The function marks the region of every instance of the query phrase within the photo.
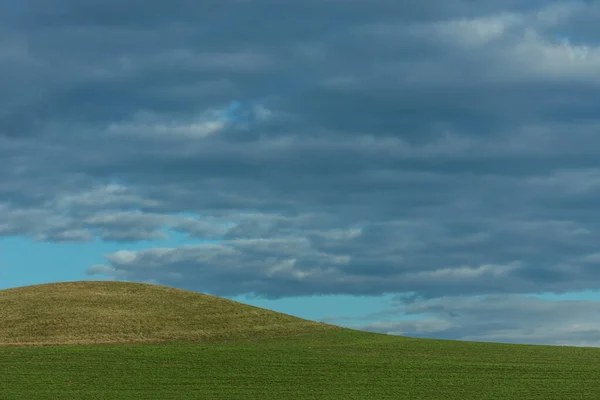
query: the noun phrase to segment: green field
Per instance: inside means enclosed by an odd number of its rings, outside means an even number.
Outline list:
[[[0,400],[59,399],[552,399],[600,399],[600,349],[569,347],[520,345],[417,339],[363,332],[312,322],[215,297],[152,285],[110,282],[80,282],[33,286],[0,291]],[[36,325],[26,318],[36,318],[40,325]],[[100,344],[108,342],[129,342],[125,344]]]

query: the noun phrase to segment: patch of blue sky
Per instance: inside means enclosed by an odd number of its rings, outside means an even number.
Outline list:
[[[223,121],[231,123],[235,123],[242,124],[251,122],[254,118],[254,113],[253,108],[248,105],[244,104],[239,101],[235,100],[230,102],[228,106],[219,114],[218,118]]]
[[[356,317],[360,320],[360,316],[380,311],[382,306],[386,304],[390,296],[372,296],[364,297],[341,295],[327,295],[325,296],[318,296],[286,298],[274,300],[264,299],[259,299],[249,296],[239,296],[229,297],[230,299],[255,306],[311,320],[320,320],[332,317],[344,316],[344,318],[352,318],[352,320],[340,320],[339,322],[334,320],[330,323],[339,324],[343,324],[352,323]]]
[[[104,280],[101,276],[88,277],[85,273],[85,269],[92,265],[105,263],[104,255],[123,250],[137,251],[157,247],[177,247],[185,245],[204,243],[215,243],[219,240],[202,240],[190,238],[185,234],[165,229],[161,231],[168,236],[168,240],[148,240],[124,243],[97,239],[93,241],[80,243],[66,242],[37,242],[32,239],[21,237],[8,237],[0,238],[0,290],[13,287],[55,282],[86,280]]]
[[[392,301],[395,295],[370,296],[332,295],[286,298],[274,300],[260,299],[249,296],[241,296],[227,297],[233,300],[306,319],[320,321],[348,327],[374,320],[366,317],[386,309]],[[378,320],[394,321],[420,319],[427,314],[417,314],[405,315],[400,314],[376,318]]]

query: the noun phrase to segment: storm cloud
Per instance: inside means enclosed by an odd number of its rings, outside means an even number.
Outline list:
[[[89,266],[88,273],[122,279],[152,281],[198,291],[230,296],[249,294],[269,298],[326,294],[373,295],[391,293],[425,302],[479,295],[493,295],[508,314],[516,309],[517,295],[548,292],[559,293],[600,289],[600,213],[595,203],[600,192],[600,91],[599,2],[587,1],[428,1],[413,3],[380,0],[358,1],[132,1],[58,0],[51,2],[26,0],[3,2],[0,9],[0,235],[29,237],[41,241],[81,242],[96,239],[122,242],[123,250],[105,256],[105,264]],[[453,337],[469,337],[470,320],[430,320],[431,329],[454,329]],[[165,247],[128,251],[127,242],[165,238]],[[172,247],[164,230],[186,234],[199,244]],[[444,303],[472,316],[478,312],[468,298]],[[557,313],[571,313],[572,304],[556,303]],[[558,340],[568,332],[556,331],[539,340]]]

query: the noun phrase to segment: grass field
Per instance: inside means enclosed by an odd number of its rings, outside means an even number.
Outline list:
[[[54,285],[43,285],[0,291],[0,343],[0,400],[60,399],[454,399],[600,399],[600,349],[551,346],[516,345],[416,339],[356,331],[308,321],[214,297],[152,285],[110,282],[91,282]],[[73,321],[65,322],[70,308],[93,314],[86,319],[83,314],[71,313]],[[36,328],[26,315],[39,319],[45,328]],[[129,328],[126,321],[136,309],[139,314]],[[155,328],[140,325],[154,320]],[[108,329],[116,329],[115,337],[111,339]],[[17,320],[26,323],[26,327],[14,325]],[[130,344],[97,344],[124,341]],[[193,305],[181,305],[182,298]],[[206,314],[192,315],[200,309]]]

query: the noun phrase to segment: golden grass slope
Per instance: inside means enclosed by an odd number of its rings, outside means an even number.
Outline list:
[[[208,342],[267,338],[327,330],[344,329],[336,326],[302,319],[218,297],[159,285],[113,281],[78,281],[36,285],[0,290],[0,345],[54,345],[87,344],[172,342]]]

